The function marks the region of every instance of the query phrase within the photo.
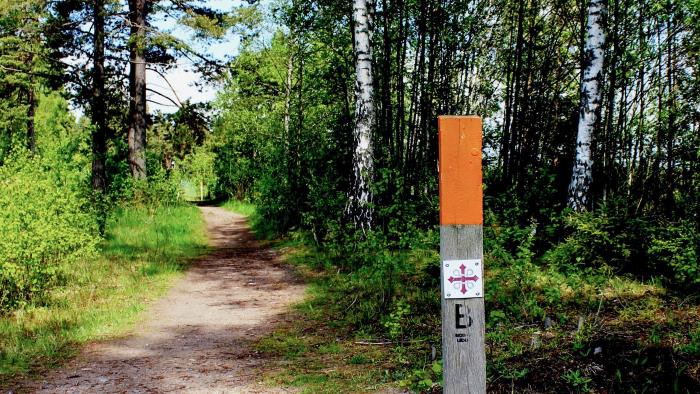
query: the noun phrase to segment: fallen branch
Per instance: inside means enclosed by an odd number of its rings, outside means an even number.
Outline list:
[[[393,341],[370,340],[369,340],[364,340],[360,341],[355,341],[354,344],[363,345],[367,345],[384,346],[394,344],[418,343],[422,342],[426,342],[428,340],[415,340]]]

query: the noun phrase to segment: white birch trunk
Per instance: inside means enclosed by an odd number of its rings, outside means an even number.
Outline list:
[[[371,228],[372,218],[370,181],[373,173],[373,154],[371,134],[375,121],[371,41],[372,37],[372,18],[374,5],[372,0],[354,0],[353,18],[354,22],[354,46],[356,73],[356,96],[354,137],[355,149],[353,158],[354,184],[350,192],[349,211],[353,218],[356,227],[366,230]]]
[[[592,170],[593,162],[591,152],[591,143],[598,110],[601,99],[599,85],[603,67],[605,35],[603,27],[603,20],[606,9],[606,0],[591,0],[588,9],[587,35],[585,45],[585,63],[582,71],[580,115],[578,129],[575,161],[569,191],[568,205],[576,211],[584,211],[588,205],[589,191],[592,178]]]
[[[290,53],[288,58],[287,67],[287,72],[285,84],[285,94],[284,121],[285,140],[287,144],[289,144],[290,136],[290,123],[291,117],[290,113],[292,88],[294,67],[293,61],[292,48],[289,49]]]

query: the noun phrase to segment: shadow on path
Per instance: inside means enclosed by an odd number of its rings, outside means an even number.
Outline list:
[[[216,207],[201,207],[214,251],[198,260],[168,294],[149,308],[142,326],[135,329],[138,333],[123,339],[89,345],[78,358],[63,368],[52,372],[42,380],[27,383],[20,391],[47,393],[156,393],[177,392],[200,393],[281,393],[289,390],[266,387],[259,382],[258,372],[266,361],[252,351],[252,343],[271,332],[281,323],[288,306],[302,299],[304,286],[289,268],[281,263],[276,253],[255,240],[249,230],[244,217]]]

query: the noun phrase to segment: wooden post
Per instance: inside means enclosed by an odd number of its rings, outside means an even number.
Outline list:
[[[444,382],[444,394],[486,393],[485,320],[483,277],[483,200],[482,177],[482,123],[480,118],[475,116],[440,116],[439,120],[440,234],[442,309],[442,347]]]

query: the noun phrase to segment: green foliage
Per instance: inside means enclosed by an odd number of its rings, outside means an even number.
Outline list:
[[[609,265],[618,268],[624,268],[630,258],[640,253],[637,235],[644,235],[645,223],[634,219],[622,217],[612,217],[605,212],[587,212],[578,214],[572,214],[566,218],[565,224],[571,233],[566,240],[553,249],[545,259],[552,263],[563,263],[564,265],[595,266]],[[624,219],[631,219],[631,222]]]
[[[0,164],[14,147],[29,147],[29,133],[37,103],[43,85],[53,86],[61,77],[56,66],[49,58],[50,53],[45,41],[47,34],[45,23],[47,0],[4,0],[0,5],[0,159]]]
[[[166,162],[175,159],[182,159],[204,143],[210,131],[209,129],[211,121],[207,113],[211,108],[206,104],[193,104],[186,101],[174,114],[155,113],[153,123],[149,131],[149,151],[158,153]],[[167,167],[171,163],[165,163]]]
[[[403,332],[403,327],[405,319],[411,312],[410,306],[403,300],[399,300],[393,305],[393,310],[384,320],[383,325],[387,332],[388,337],[391,339],[401,339]]]
[[[90,258],[73,261],[64,273],[64,279],[46,295],[46,300],[42,305],[31,304],[8,315],[0,316],[0,386],[4,387],[3,382],[18,375],[42,373],[49,368],[77,354],[81,345],[97,340],[103,340],[124,334],[138,321],[147,303],[161,295],[169,288],[190,259],[204,252],[208,247],[203,219],[198,208],[186,205],[132,208],[128,207],[116,209],[109,219],[105,238]]]
[[[162,205],[171,206],[181,203],[184,199],[181,192],[182,173],[178,170],[168,170],[162,166],[164,157],[158,151],[148,151],[146,163],[148,178],[144,180],[134,180],[128,166],[125,162],[119,161],[120,152],[112,159],[118,161],[110,163],[116,167],[111,174],[110,189],[106,197],[117,206],[130,205],[140,207],[153,207]],[[118,149],[126,149],[126,146],[119,146]]]
[[[656,266],[667,272],[673,282],[691,288],[700,286],[700,235],[694,229],[690,222],[682,222],[678,224],[668,224],[658,229],[655,235],[651,240],[647,252],[650,260]]]
[[[98,240],[96,220],[87,207],[84,193],[79,184],[80,176],[55,162],[48,161],[40,157],[30,158],[18,152],[0,170],[0,205],[4,206],[0,214],[0,310],[7,311],[41,299],[77,260],[88,260],[94,257]]]
[[[700,323],[694,328],[690,330],[688,334],[689,338],[689,343],[683,346],[681,350],[682,351],[691,355],[700,356]]]
[[[561,376],[576,392],[586,393],[590,392],[589,384],[591,383],[591,379],[585,376],[581,371],[577,370],[572,370]]]
[[[347,127],[337,127],[338,120],[345,116],[341,104],[346,98],[343,92],[324,85],[319,81],[336,65],[335,53],[324,43],[314,43],[314,48],[295,41],[295,37],[278,31],[273,35],[270,44],[261,47],[251,44],[245,46],[232,64],[225,86],[214,105],[220,112],[213,131],[216,156],[216,170],[219,181],[219,194],[241,200],[255,201],[260,216],[274,232],[279,233],[295,228],[310,228],[317,241],[321,244],[329,233],[334,234],[345,205],[346,158],[337,148],[346,146]],[[303,70],[298,64],[303,59]]]
[[[563,240],[545,253],[544,260],[564,270],[574,267],[611,267],[616,270],[633,274],[643,277],[664,276],[678,286],[689,288],[700,283],[700,265],[698,258],[700,247],[700,238],[692,223],[685,221],[674,223],[661,219],[650,217],[631,216],[624,211],[603,207],[599,211],[568,215],[565,219],[565,230],[570,234]]]
[[[283,101],[279,94],[283,89],[284,78],[277,71],[283,69],[286,49],[277,34],[271,48],[259,51],[244,48],[231,67],[231,72],[224,89],[218,97],[215,107],[224,110],[216,122],[214,132],[217,144],[215,151],[218,157],[217,164],[217,174],[221,180],[221,192],[240,199],[253,196],[255,183],[264,172],[266,165],[276,165],[276,169],[283,170],[284,162],[271,161],[281,159],[279,152],[284,148],[280,142],[281,138]]]
[[[54,163],[66,163],[73,173],[79,173],[85,180],[88,176],[88,170],[91,160],[89,156],[89,129],[80,127],[70,111],[68,101],[58,92],[54,91],[41,95],[36,109],[35,120],[37,150],[45,159]]]
[[[195,198],[201,201],[205,200],[211,193],[217,185],[217,179],[215,171],[215,162],[216,158],[215,154],[203,146],[196,148],[181,161],[176,164],[176,170],[183,181],[188,181],[195,185],[197,192]]]
[[[123,178],[123,182],[120,186],[119,192],[112,195],[115,200],[120,204],[147,207],[163,205],[173,205],[179,203],[179,182],[162,170],[156,173],[150,173],[147,180],[135,180],[132,178]]]
[[[407,378],[399,382],[399,386],[407,388],[415,392],[431,392],[437,386],[442,386],[441,382],[442,378],[442,362],[434,362],[427,368],[418,369],[411,372]]]

